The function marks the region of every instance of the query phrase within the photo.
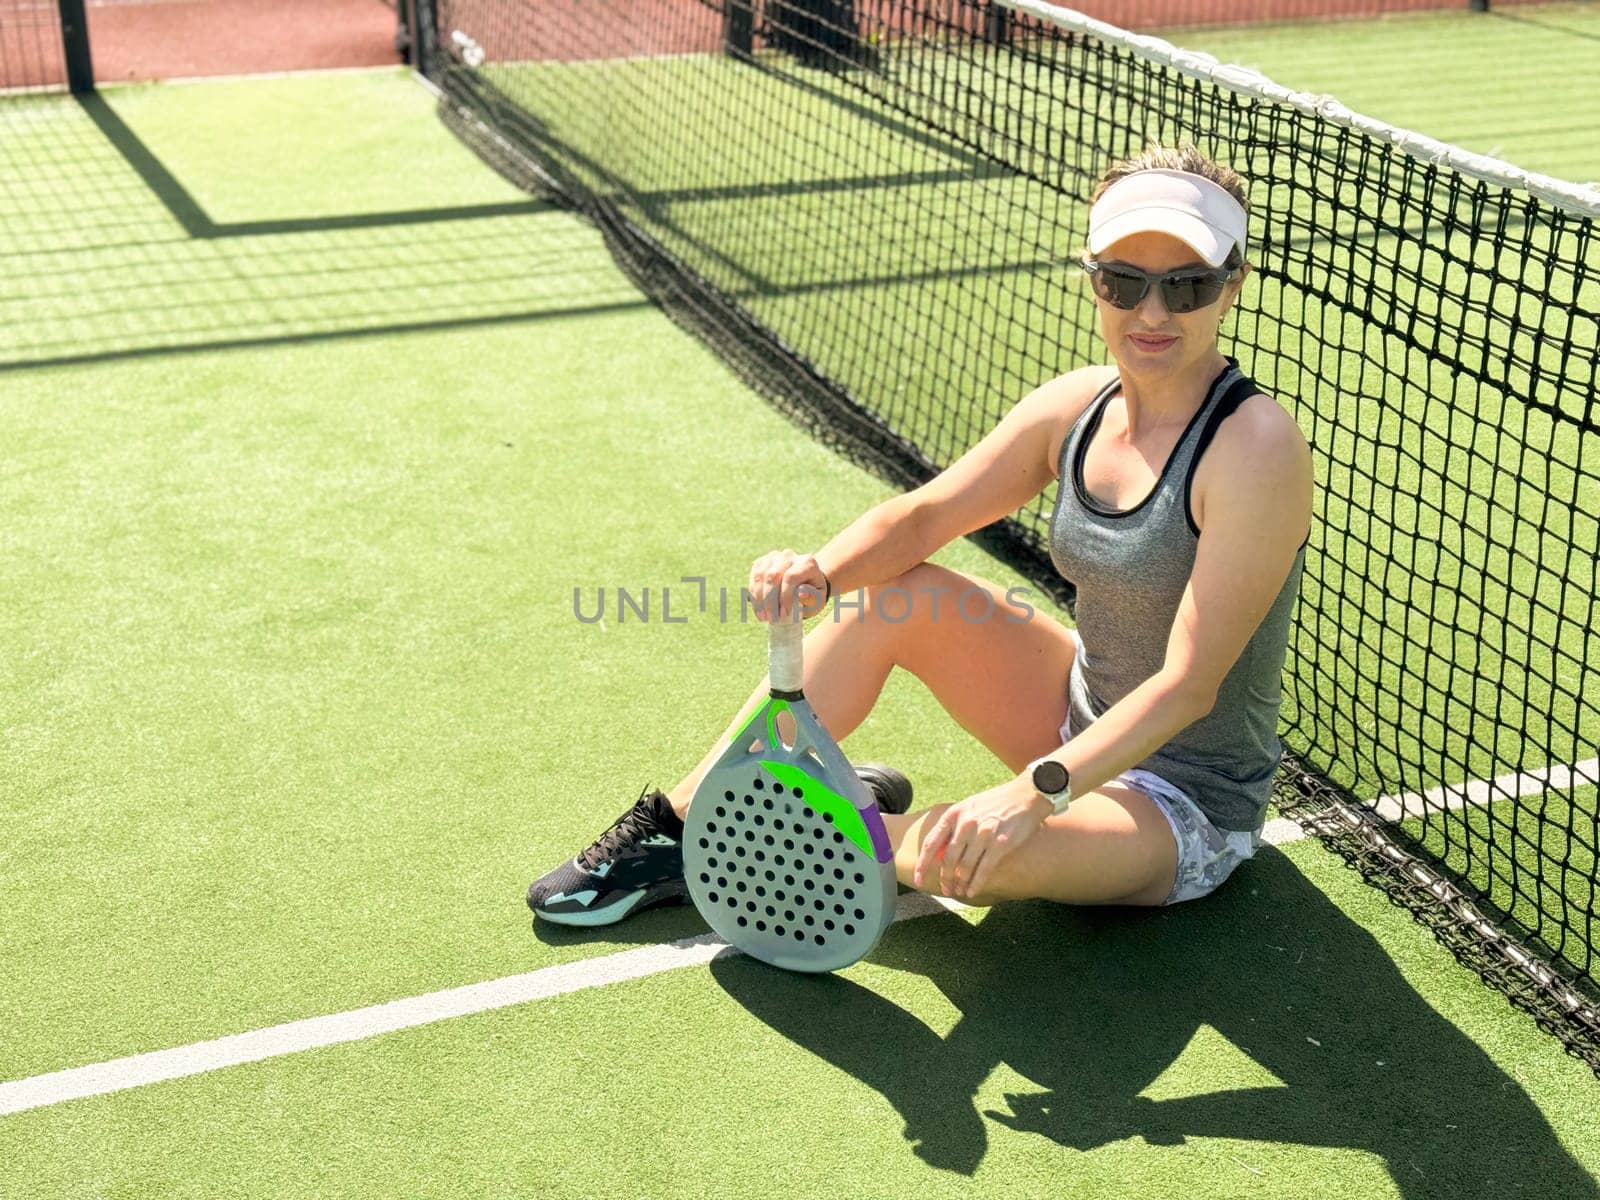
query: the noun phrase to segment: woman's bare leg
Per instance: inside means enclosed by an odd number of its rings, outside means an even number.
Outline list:
[[[1057,747],[1067,707],[1066,683],[1076,649],[1069,631],[1045,612],[1009,600],[997,584],[924,562],[888,584],[866,589],[861,609],[836,608],[821,617],[805,639],[804,691],[834,739],[841,741],[868,715],[892,669],[898,665],[923,680],[948,713],[1014,772]],[[966,900],[979,905],[1028,895],[1071,903],[1160,904],[1176,876],[1176,842],[1160,806],[1138,789],[1109,785],[1074,800],[1070,811],[1049,819],[1037,834],[999,865],[986,895]],[[908,886],[923,835],[948,805],[942,804],[909,815],[885,815],[900,881]],[[668,795],[680,815],[686,812],[696,785],[769,692],[764,679],[714,748]]]
[[[818,620],[805,638],[804,689],[809,702],[834,739],[841,742],[866,718],[895,665],[923,680],[950,715],[1014,771],[1059,745],[1058,731],[1066,711],[1066,681],[1074,650],[1070,632],[1044,612],[1008,602],[998,585],[925,562],[885,585],[866,589],[861,608],[836,607]],[[692,772],[667,793],[680,815],[686,811],[695,787],[768,693],[770,685],[764,678],[718,741]]]
[[[959,897],[966,905],[985,906],[1007,899],[1036,898],[1081,905],[1121,904],[1160,905],[1170,893],[1177,872],[1177,845],[1170,825],[1155,801],[1138,789],[1109,783],[1098,790],[1074,798],[1068,811],[1046,819],[1042,828],[998,864],[983,895]],[[897,879],[910,888],[923,839],[949,805],[941,804],[903,816],[883,814],[894,852]],[[925,873],[923,890],[939,894],[937,875]]]

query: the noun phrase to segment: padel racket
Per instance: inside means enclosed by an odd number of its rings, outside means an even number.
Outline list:
[[[893,919],[897,887],[889,839],[876,803],[802,694],[802,626],[792,616],[769,624],[769,696],[703,778],[690,802],[682,843],[688,890],[699,912],[716,933],[751,956],[788,970],[819,973],[843,968],[868,954]],[[794,744],[785,744],[776,718],[787,711],[795,725]]]

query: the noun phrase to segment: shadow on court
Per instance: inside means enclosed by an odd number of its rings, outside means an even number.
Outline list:
[[[1521,1085],[1415,993],[1371,934],[1347,918],[1280,853],[1267,846],[1229,885],[1203,902],[1162,910],[1078,909],[1033,902],[997,906],[976,923],[938,915],[892,927],[870,961],[931,977],[962,1015],[944,1037],[893,1003],[843,977],[790,975],[743,956],[719,956],[710,969],[727,992],[772,1028],[880,1091],[901,1115],[913,1152],[933,1166],[971,1176],[987,1152],[989,1119],[1081,1151],[1137,1135],[1153,1145],[1179,1145],[1190,1135],[1357,1150],[1381,1156],[1402,1196],[1600,1198],[1595,1179],[1562,1146]],[[1201,1026],[1209,1026],[1280,1082],[1157,1101],[1139,1095],[1180,1056]],[[1040,1088],[1007,1096],[1009,1111],[980,1110],[975,1097],[986,1078],[1003,1062]]]

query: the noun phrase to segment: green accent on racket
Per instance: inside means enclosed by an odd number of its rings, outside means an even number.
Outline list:
[[[854,802],[836,792],[797,767],[787,763],[765,759],[759,764],[781,783],[800,795],[804,802],[825,818],[831,817],[833,827],[860,848],[863,853],[871,857],[875,854],[871,838]]]

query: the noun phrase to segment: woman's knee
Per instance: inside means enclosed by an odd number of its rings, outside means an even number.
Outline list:
[[[857,619],[894,627],[901,627],[926,620],[929,615],[928,595],[945,569],[926,562],[921,562],[891,578],[865,587],[856,599]],[[840,609],[846,608],[845,598],[841,598]]]
[[[956,620],[979,621],[990,619],[1009,603],[994,585],[939,564],[922,561],[885,584],[867,590],[876,593],[876,608],[883,617],[887,605],[887,619],[898,619],[904,622],[937,623]]]
[[[901,815],[885,814],[884,819],[893,849],[898,880],[907,887],[916,887],[915,870],[924,840],[942,815],[952,807],[951,803],[939,803],[910,814]],[[1002,860],[984,893],[973,896],[952,897],[971,907],[987,907],[1003,900],[1026,898],[1009,892],[1005,860]],[[944,896],[936,866],[931,872],[925,872],[921,892]]]
[[[1073,810],[1051,819],[1023,844],[994,863],[981,894],[952,896],[967,906],[987,907],[1001,902],[1034,899],[1070,904],[1160,905],[1175,878],[1177,849],[1170,827],[1152,800],[1136,790],[1113,785],[1075,800]],[[914,869],[924,838],[950,804],[940,804],[899,819],[891,828],[898,878],[908,886],[915,886]],[[943,895],[938,874],[924,873],[923,890]]]

